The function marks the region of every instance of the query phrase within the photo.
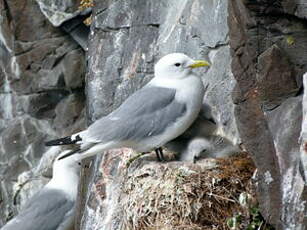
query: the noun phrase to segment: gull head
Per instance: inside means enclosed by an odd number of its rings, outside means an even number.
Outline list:
[[[55,171],[64,173],[67,172],[73,172],[79,174],[79,172],[81,168],[81,159],[80,154],[74,154],[68,157],[62,159],[58,159],[62,156],[68,153],[69,151],[68,149],[67,151],[63,151],[55,160],[53,165],[53,169],[54,173]]]
[[[210,65],[207,61],[199,60],[194,60],[186,55],[182,53],[172,53],[163,57],[156,63],[155,68],[155,77],[160,78],[181,79],[185,78],[189,76],[193,68],[203,67],[207,66],[211,66]]]

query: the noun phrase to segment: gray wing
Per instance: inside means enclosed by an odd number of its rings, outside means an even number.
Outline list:
[[[5,225],[1,230],[56,230],[59,225],[64,221],[66,213],[71,210],[74,206],[74,202],[70,200],[66,199],[66,195],[62,191],[54,189],[43,189],[29,200],[24,208],[20,212],[20,213]]]
[[[127,140],[138,141],[150,136],[155,136],[161,134],[168,126],[172,125],[175,121],[186,113],[186,105],[175,100],[176,90],[167,88],[146,86],[133,94],[117,109],[107,116],[103,117],[92,124],[82,136],[82,139],[88,142],[105,142],[113,140]]]

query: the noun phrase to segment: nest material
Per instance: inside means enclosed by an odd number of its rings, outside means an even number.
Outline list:
[[[251,178],[255,169],[253,162],[247,154],[241,154],[225,159],[206,159],[196,164],[184,164],[180,162],[175,162],[164,164],[158,164],[154,163],[146,165],[129,175],[123,186],[123,190],[125,195],[122,199],[125,229],[133,230],[176,229],[191,229],[195,230],[202,229],[206,230],[221,229],[229,229],[227,226],[227,219],[238,214],[242,217],[248,219],[249,215],[238,200],[240,194],[249,190]]]

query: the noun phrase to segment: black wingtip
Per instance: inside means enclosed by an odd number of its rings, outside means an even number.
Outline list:
[[[77,142],[82,140],[79,135],[77,137],[76,135],[76,139],[75,137],[73,141],[71,138],[71,136],[69,136],[62,138],[57,139],[45,142],[45,146],[52,146],[63,145],[76,144]]]
[[[57,140],[53,140],[45,142],[45,146],[52,146],[61,145],[61,142],[59,140],[61,139],[55,139]]]

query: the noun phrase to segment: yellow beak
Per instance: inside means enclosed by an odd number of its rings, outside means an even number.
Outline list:
[[[194,63],[189,65],[188,67],[193,68],[197,68],[201,67],[210,66],[209,62],[201,60],[195,60]]]

